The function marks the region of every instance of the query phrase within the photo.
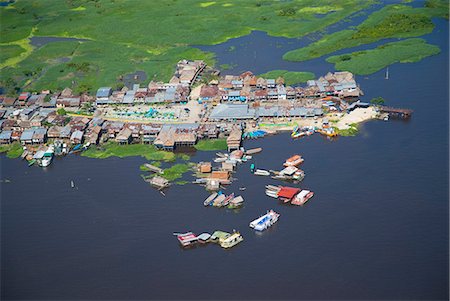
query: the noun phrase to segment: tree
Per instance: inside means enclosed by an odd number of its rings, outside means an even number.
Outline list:
[[[375,97],[377,98],[374,98],[371,100],[370,101],[371,104],[379,105],[383,105],[385,102],[384,98],[380,97]]]
[[[63,115],[63,116],[67,114],[66,110],[64,108],[60,108],[57,110],[57,114],[59,115]]]

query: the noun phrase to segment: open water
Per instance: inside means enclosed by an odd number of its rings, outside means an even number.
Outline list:
[[[383,71],[357,79],[365,93],[363,101],[382,95],[392,106],[412,108],[415,115],[408,121],[374,121],[364,124],[360,135],[330,141],[318,135],[293,142],[288,133],[245,142],[245,148],[263,147],[263,152],[254,156],[257,167],[278,170],[286,158],[298,152],[305,157],[303,168],[307,174],[300,187],[313,190],[316,194],[305,207],[284,206],[264,195],[264,186],[281,182],[249,174],[249,163],[240,166],[235,176],[237,180],[225,191],[239,193],[245,198],[245,206],[239,211],[203,207],[202,202],[209,195],[202,187],[191,184],[170,187],[165,198],[141,180],[139,166],[145,159],[137,158],[96,160],[73,155],[55,161],[48,169],[30,168],[21,160],[1,159],[1,298],[9,299],[278,299],[448,299],[448,110],[448,21],[436,20],[436,30],[425,38],[441,47],[442,53],[413,64],[395,64],[390,67],[390,80],[385,80]],[[228,251],[214,245],[181,250],[172,232],[192,230],[197,233],[218,230],[240,230],[245,240]],[[247,224],[270,208],[282,213],[279,222],[268,231],[257,235]],[[318,75],[333,68],[322,60],[308,68]],[[193,161],[211,160],[215,152],[200,152],[191,157]],[[244,65],[242,69],[258,70],[260,62],[255,65]],[[272,59],[282,62],[277,53]],[[242,186],[248,187],[244,192],[237,189]],[[70,188],[71,179],[77,188]]]

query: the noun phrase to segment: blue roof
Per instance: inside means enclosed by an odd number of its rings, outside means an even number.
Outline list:
[[[111,87],[102,87],[97,90],[97,92],[96,97],[99,98],[99,97],[104,98],[109,97],[111,95],[112,91]]]
[[[20,140],[32,140],[33,135],[34,133],[34,129],[28,129],[24,130],[20,138]]]
[[[7,139],[9,140],[11,138],[12,132],[13,131],[7,130],[0,132],[0,139],[4,140]]]

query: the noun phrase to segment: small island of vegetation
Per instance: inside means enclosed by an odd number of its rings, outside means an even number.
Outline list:
[[[327,62],[334,63],[336,70],[344,70],[349,71],[355,74],[366,75],[376,72],[396,62],[405,63],[417,62],[426,57],[440,53],[440,48],[434,45],[427,44],[425,40],[418,38],[414,39],[409,39],[397,42],[388,43],[369,50],[355,52],[334,56],[327,58]]]

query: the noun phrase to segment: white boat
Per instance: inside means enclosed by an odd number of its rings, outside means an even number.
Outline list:
[[[211,205],[211,204],[216,197],[217,197],[218,193],[214,192],[216,193],[211,194],[204,202],[204,206],[207,206]]]
[[[270,210],[264,215],[256,219],[249,224],[250,227],[258,231],[263,231],[270,227],[277,222],[280,215],[280,214],[272,210]]]
[[[50,165],[53,157],[54,151],[54,147],[52,146],[50,146],[45,152],[40,162],[40,164],[42,167],[46,167]]]
[[[306,203],[309,199],[313,197],[314,193],[311,191],[307,190],[303,190],[297,194],[291,202],[291,204],[296,205],[302,205]]]
[[[270,172],[266,170],[260,169],[255,169],[257,170],[253,173],[256,175],[263,176],[269,176],[270,174]]]
[[[276,190],[276,191],[280,190],[280,187],[272,185],[266,185],[266,187],[265,185],[266,189],[271,190]]]
[[[225,157],[222,157],[214,159],[214,162],[217,163],[224,162],[228,159]]]
[[[265,192],[267,196],[275,198],[278,198],[278,191],[268,190],[265,191]]]

